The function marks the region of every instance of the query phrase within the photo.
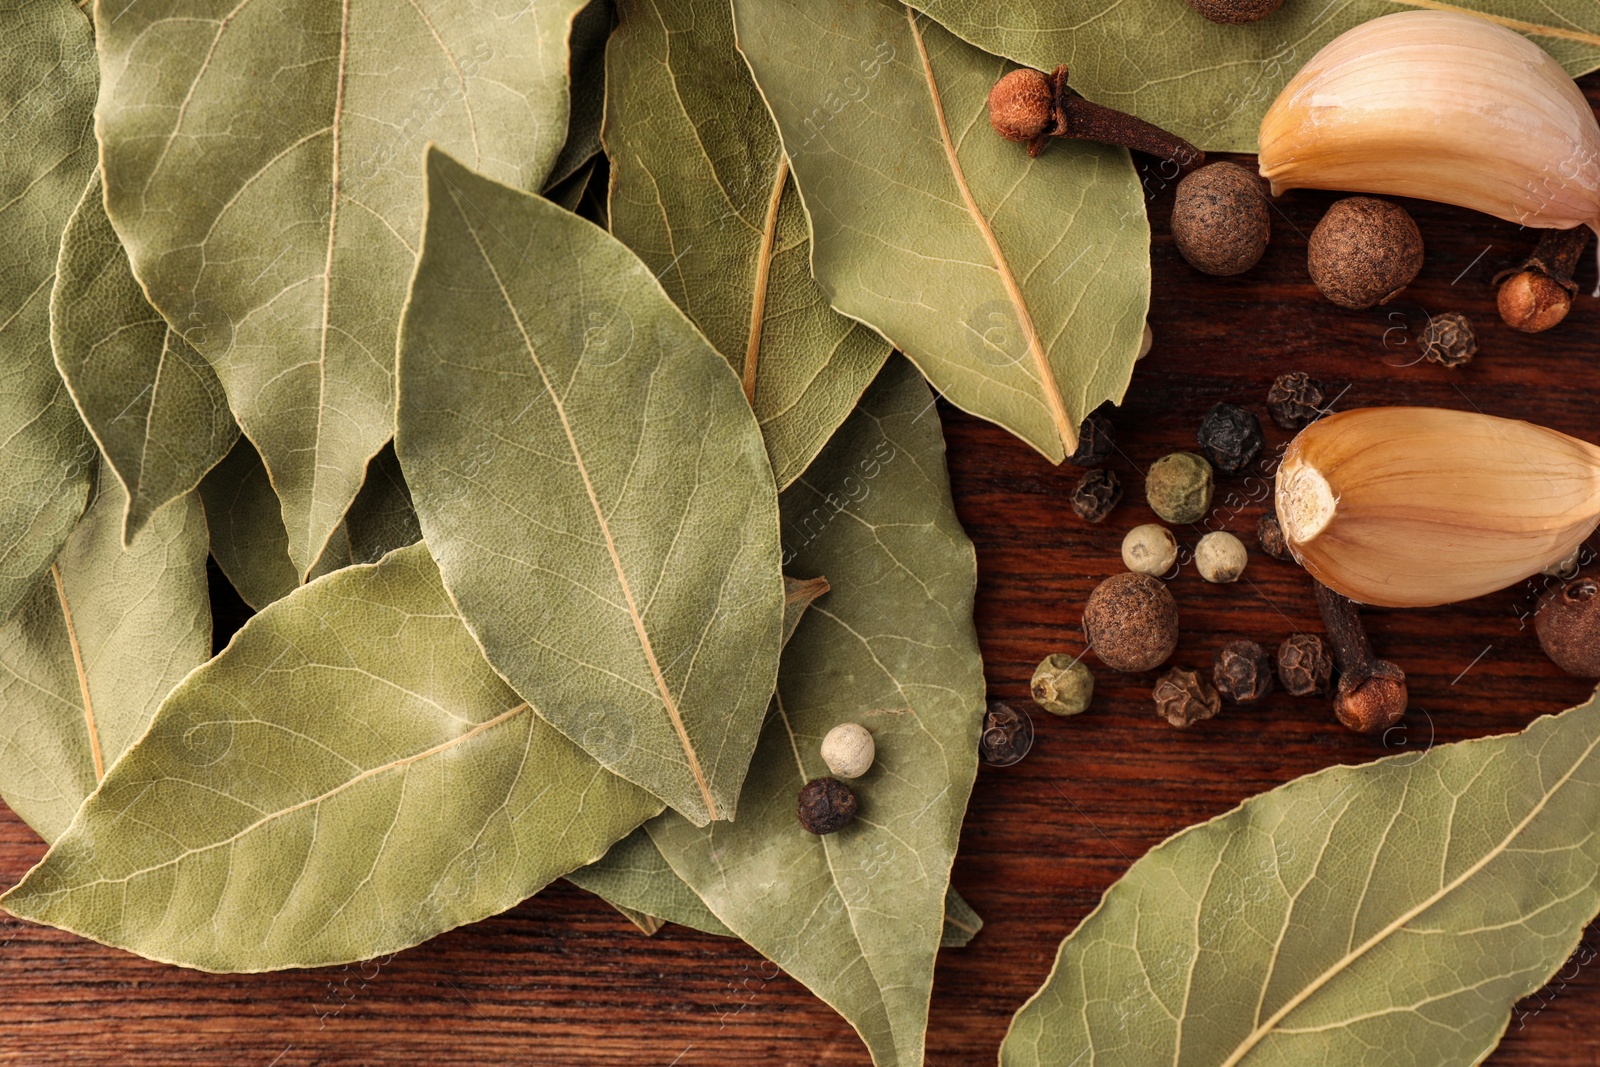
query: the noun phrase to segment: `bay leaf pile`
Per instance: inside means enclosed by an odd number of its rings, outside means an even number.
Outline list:
[[[972,614],[976,560],[952,507],[935,396],[1004,427],[1054,462],[1073,454],[1084,417],[1124,393],[1144,335],[1150,280],[1144,188],[1126,150],[1075,141],[1031,159],[987,130],[986,93],[1013,64],[1073,64],[1074,85],[1216,149],[1249,149],[1258,115],[1300,61],[1338,32],[1395,4],[1371,0],[1225,32],[1166,0],[1135,0],[1103,15],[1080,3],[844,0],[0,0],[0,356],[0,798],[51,847],[0,903],[11,913],[180,967],[245,972],[371,960],[507,909],[563,876],[607,899],[649,934],[668,921],[745,940],[849,1019],[878,1065],[921,1063],[937,949],[965,944],[982,924],[948,879],[976,766],[985,688]],[[1084,926],[1006,1044],[1007,1063],[1111,1044],[1065,968],[1084,953],[1126,970],[1125,901],[1235,848],[1302,865],[1329,842],[1272,837],[1283,805],[1312,804],[1343,778],[1300,782],[1151,853]],[[861,814],[843,833],[817,838],[795,819],[798,788],[824,773],[820,739],[845,721],[873,732],[878,761],[856,785]],[[1595,905],[1578,877],[1590,846],[1556,835],[1577,866],[1521,976],[1533,976]],[[1255,1019],[1206,1010],[1216,1049],[1309,1009],[1272,993],[1269,965]],[[1600,64],[1600,20],[1575,6],[1547,44],[1574,73]],[[208,558],[256,614],[213,655]],[[1394,771],[1366,770],[1360,797],[1394,794],[1392,821],[1438,817]],[[1472,776],[1499,756],[1486,745],[1405,771]],[[1454,883],[1504,898],[1502,865],[1485,851]],[[1162,965],[1189,974],[1217,947],[1180,940]],[[1538,36],[1535,5],[1506,0],[1492,13]],[[1178,1034],[1151,1029],[1141,1040],[1175,1063]],[[1250,901],[1288,924],[1295,894]],[[1412,913],[1410,896],[1351,924]],[[1573,761],[1528,777],[1593,776]],[[1483,1035],[1459,1025],[1462,1056]]]

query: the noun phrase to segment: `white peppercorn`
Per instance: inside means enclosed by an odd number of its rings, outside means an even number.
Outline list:
[[[831,772],[840,778],[855,779],[866,773],[873,764],[875,756],[875,744],[873,736],[865,727],[855,723],[845,723],[831,729],[821,743],[821,755]]]
[[[1248,560],[1248,553],[1243,543],[1234,535],[1225,531],[1214,531],[1201,538],[1196,548],[1195,557],[1196,568],[1204,580],[1214,583],[1230,583],[1238,580],[1245,568]]]
[[[1176,561],[1178,548],[1174,535],[1165,527],[1158,524],[1144,524],[1131,529],[1123,540],[1121,552],[1124,564],[1132,572],[1159,577],[1167,573]]]

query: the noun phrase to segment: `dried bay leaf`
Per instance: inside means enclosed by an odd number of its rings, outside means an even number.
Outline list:
[[[99,84],[90,22],[67,0],[0,0],[0,109],[0,233],[4,234],[0,277],[0,473],[0,622],[10,619],[33,594],[87,504],[96,452],[56,368],[51,348],[49,306],[62,233],[95,168],[96,150],[92,113]]]
[[[423,249],[401,331],[397,451],[446,586],[493,665],[545,718],[615,772],[645,787],[697,823],[732,817],[776,674],[784,596],[775,487],[758,428],[729,367],[660,289],[648,267],[602,230],[544,200],[481,177],[436,149],[428,154],[429,210]]]
[[[800,474],[842,423],[886,359],[890,347],[871,330],[834,312],[810,272],[811,243],[806,218],[773,124],[745,65],[735,50],[730,5],[716,0],[622,0],[619,26],[608,48],[605,140],[613,164],[609,227],[657,273],[667,291],[739,373],[760,422],[780,489]]]
[[[283,0],[269,4],[236,4],[234,0],[110,0],[96,7],[104,86],[97,117],[103,152],[107,211],[153,304],[216,369],[239,424],[256,444],[281,500],[291,559],[299,577],[309,574],[360,487],[367,462],[392,434],[396,330],[421,231],[424,202],[422,152],[429,140],[448,147],[488,173],[526,189],[540,188],[565,139],[568,108],[567,34],[583,0],[342,0]]]
[[[818,459],[782,497],[785,534],[798,571],[827,574],[832,590],[809,609],[784,652],[778,688],[734,823],[697,828],[671,813],[646,825],[671,867],[730,929],[840,1012],[859,1032],[879,1065],[921,1063],[935,957],[943,935],[946,893],[959,831],[975,772],[985,689],[971,611],[976,579],[974,553],[953,512],[933,396],[908,363],[893,359]],[[828,773],[818,751],[825,732],[845,721],[859,721],[874,733],[878,759],[866,776],[852,783],[861,807],[855,821],[839,833],[818,838],[798,826],[795,797],[805,781]]]
[[[239,434],[215,371],[149,304],[133,274],[121,243],[104,212],[102,181],[95,174],[63,234],[58,274],[51,298],[51,330],[56,363],[80,414],[125,492],[124,538],[129,544],[159,508],[193,490],[205,474],[228,454]]]
[[[950,402],[1008,429],[1056,463],[1074,450],[1079,423],[1101,402],[1123,396],[1142,340],[1149,295],[1149,234],[1139,181],[1126,150],[1080,142],[1054,144],[1038,160],[994,135],[987,118],[987,93],[1008,67],[891,0],[734,0],[737,40],[775,117],[812,225],[812,269],[833,307],[876,328],[911,359]],[[796,25],[827,25],[826,32],[795,33]]]
[[[783,622],[783,642],[786,646],[797,627],[807,608],[820,597],[829,591],[830,586],[826,578],[822,577],[804,580],[793,579],[786,576],[784,580],[785,584],[785,596]]]
[[[1518,734],[1450,744],[1357,767],[1337,767],[1298,779],[1169,839],[1138,860],[1061,947],[1049,980],[1016,1015],[1000,1056],[1007,1067],[1046,1063],[1251,1065],[1374,1062],[1429,1065],[1481,1063],[1499,1041],[1516,1001],[1541,987],[1566,961],[1600,903],[1595,812],[1600,806],[1600,700],[1599,696],[1577,709],[1538,719]]]
[[[211,618],[205,567],[208,536],[198,497],[191,492],[158,511],[130,546],[122,545],[127,495],[107,466],[101,466],[98,493],[28,602],[0,631],[0,797],[47,842],[57,839],[105,772],[144,731],[170,689],[210,656]]]
[[[1049,72],[1062,63],[1070,67],[1070,85],[1091,99],[1171,129],[1206,151],[1256,152],[1260,120],[1283,86],[1322,46],[1353,26],[1385,14],[1422,8],[1477,13],[1523,33],[1556,57],[1573,77],[1600,68],[1600,6],[1588,0],[1349,0],[1338,3],[1287,3],[1266,19],[1246,25],[1216,25],[1187,7],[1162,0],[1127,0],[1110,6],[1100,0],[911,0],[912,5],[980,48]]]
[[[573,868],[592,861],[661,807],[650,795],[606,771],[536,715],[492,670],[451,604],[425,546],[416,545],[315,581],[251,618],[222,653],[184,680],[165,701],[146,735],[119,761],[41,863],[0,901],[15,916],[46,923],[158,960],[214,971],[253,971],[357,961],[392,952],[508,908]]]
[[[590,0],[575,17],[572,27],[570,45],[570,109],[565,142],[546,180],[545,193],[552,199],[560,200],[551,194],[556,186],[566,183],[601,151],[601,131],[605,102],[605,57],[607,40],[616,22],[616,9],[613,0]]]

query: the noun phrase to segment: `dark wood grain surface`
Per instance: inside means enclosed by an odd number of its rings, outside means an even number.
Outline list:
[[[647,940],[603,902],[561,883],[499,917],[447,934],[387,961],[314,971],[216,977],[162,966],[61,933],[0,916],[0,1062],[28,1064],[558,1064],[714,1067],[869,1063],[849,1025],[743,944],[672,927]],[[1067,504],[1077,471],[1054,468],[1004,432],[941,405],[959,514],[979,551],[978,623],[991,695],[1026,705],[1031,669],[1048,652],[1080,652],[1079,609],[1094,584],[1118,570],[1121,534],[1153,517],[1142,501],[1140,469],[1169,450],[1192,447],[1200,416],[1216,401],[1240,402],[1262,413],[1271,453],[1288,438],[1263,417],[1266,387],[1280,371],[1309,370],[1340,394],[1337,407],[1424,403],[1529,419],[1600,441],[1600,304],[1585,294],[1566,324],[1545,336],[1521,336],[1498,322],[1490,279],[1532,249],[1534,232],[1448,207],[1410,203],[1427,243],[1428,261],[1418,282],[1390,307],[1349,313],[1321,300],[1305,274],[1305,239],[1333,196],[1296,192],[1277,203],[1271,249],[1257,269],[1240,279],[1204,278],[1181,262],[1166,231],[1173,193],[1152,173],[1155,350],[1139,364],[1116,426],[1127,499],[1102,526],[1085,526]],[[1508,730],[1586,699],[1590,685],[1561,674],[1541,655],[1528,620],[1539,589],[1532,583],[1455,607],[1368,615],[1376,650],[1408,671],[1413,705],[1403,725],[1379,741],[1345,733],[1322,700],[1275,696],[1181,732],[1154,717],[1149,676],[1119,676],[1100,668],[1093,710],[1071,721],[1036,713],[1037,745],[1020,765],[979,771],[953,880],[987,925],[968,948],[941,953],[927,1044],[931,1065],[992,1064],[1011,1015],[1045,978],[1058,944],[1137,857],[1169,835],[1308,771]],[[1256,552],[1241,583],[1208,587],[1187,565],[1173,583],[1184,627],[1175,663],[1207,666],[1216,647],[1239,635],[1273,644],[1292,631],[1320,626],[1307,577]],[[1585,949],[1549,988],[1522,1004],[1493,1063],[1499,1067],[1600,1063],[1600,969]],[[1430,313],[1465,311],[1479,327],[1480,356],[1457,371],[1418,360],[1417,336]],[[1235,531],[1250,544],[1271,468],[1266,460],[1256,479],[1223,479],[1210,526]],[[23,823],[0,808],[0,882],[12,885],[45,850]],[[1579,281],[1594,286],[1594,264],[1586,261]],[[1584,944],[1600,950],[1600,929],[1591,927]],[[1178,531],[1186,547],[1204,530]]]

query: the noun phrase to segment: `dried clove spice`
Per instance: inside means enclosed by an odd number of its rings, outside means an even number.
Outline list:
[[[1523,332],[1541,332],[1561,323],[1569,312],[1578,287],[1574,279],[1575,270],[1590,237],[1589,227],[1581,225],[1568,230],[1544,230],[1533,254],[1518,267],[1499,273],[1494,280],[1499,285],[1497,303],[1503,322]]]
[[[1318,582],[1316,586],[1317,599],[1340,675],[1334,702],[1335,715],[1346,728],[1359,733],[1379,733],[1398,722],[1407,708],[1408,692],[1404,672],[1394,664],[1375,657],[1362,625],[1355,603]]]
[[[1144,120],[1089,101],[1068,87],[1068,68],[1062,65],[1049,75],[1027,68],[1012,71],[1001,78],[991,90],[988,100],[991,125],[1005,140],[1028,143],[1030,156],[1037,156],[1050,137],[1081,139],[1124,147],[1177,163],[1182,169],[1202,165],[1205,155],[1190,143]]]

